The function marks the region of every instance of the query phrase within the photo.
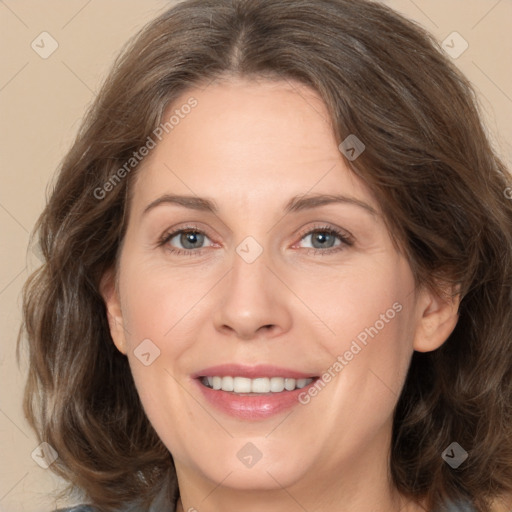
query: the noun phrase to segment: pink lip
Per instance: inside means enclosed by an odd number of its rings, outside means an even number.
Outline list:
[[[279,377],[300,379],[301,378],[313,378],[318,375],[313,374],[309,374],[286,368],[267,365],[262,365],[250,366],[234,364],[225,364],[209,367],[201,370],[192,375],[193,378],[197,378],[207,376],[213,377],[214,376],[239,376],[253,379],[260,377]]]
[[[227,364],[206,368],[193,375],[195,382],[206,401],[219,410],[233,417],[244,420],[262,420],[278,414],[300,404],[298,399],[300,394],[308,391],[309,387],[315,384],[315,380],[304,388],[291,391],[285,391],[278,393],[250,394],[237,394],[220,390],[214,390],[205,386],[201,382],[201,377],[210,376],[239,376],[249,378],[265,377],[304,378],[315,378],[315,374],[308,374],[290,369],[264,365],[250,366],[244,366],[232,364]]]

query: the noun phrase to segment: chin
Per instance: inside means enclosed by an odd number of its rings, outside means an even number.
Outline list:
[[[247,491],[267,491],[280,490],[284,487],[287,488],[292,486],[300,481],[300,476],[297,471],[290,468],[282,468],[274,469],[262,466],[261,468],[241,469],[234,470],[226,479],[227,473],[221,473],[216,471],[214,475],[209,475],[212,480],[216,482],[220,482],[224,479],[223,485],[233,489]]]
[[[274,490],[292,486],[302,480],[306,471],[304,462],[292,457],[288,454],[278,453],[270,453],[270,449],[264,449],[265,454],[261,454],[261,458],[257,461],[258,455],[254,446],[263,444],[256,439],[253,444],[249,441],[240,443],[238,438],[237,447],[232,456],[225,456],[232,450],[226,450],[223,456],[215,456],[205,460],[198,457],[192,465],[209,480],[237,490],[254,491]]]

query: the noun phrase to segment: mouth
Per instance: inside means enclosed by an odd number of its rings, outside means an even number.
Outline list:
[[[250,378],[239,376],[204,376],[199,378],[202,385],[216,391],[222,391],[245,395],[256,394],[279,393],[286,391],[293,391],[297,389],[302,389],[318,378],[298,378],[300,379],[281,377],[266,377]]]
[[[262,420],[278,414],[300,404],[299,398],[302,393],[307,392],[309,386],[313,386],[320,377],[290,369],[261,365],[253,367],[237,365],[222,365],[202,370],[193,376],[207,404],[229,416],[244,420]]]

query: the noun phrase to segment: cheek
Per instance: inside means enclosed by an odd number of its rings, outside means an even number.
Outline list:
[[[351,341],[357,340],[362,347],[370,347],[371,341],[373,349],[389,349],[393,345],[400,345],[409,340],[410,329],[403,330],[409,323],[409,318],[412,313],[412,293],[414,289],[414,280],[408,265],[398,256],[370,259],[352,268],[345,269],[343,273],[323,287],[322,293],[316,293],[314,297],[315,305],[321,313],[321,317],[325,324],[331,328],[331,336],[324,337],[326,347],[331,354],[339,354],[340,350],[350,350]]]
[[[322,318],[333,331],[332,336],[323,336],[322,347],[327,356],[327,371],[332,378],[334,399],[340,405],[340,409],[350,410],[364,416],[369,415],[387,418],[400,394],[406,375],[412,353],[414,306],[413,298],[414,280],[408,265],[398,259],[393,259],[375,268],[369,265],[356,272],[350,272],[345,279],[333,284],[330,288],[329,298],[322,310]]]
[[[140,266],[132,264],[126,267],[122,284],[121,296],[124,297],[123,304],[123,317],[129,342],[128,346],[134,349],[143,339],[148,338],[159,344],[161,350],[170,351],[179,351],[186,342],[187,337],[176,335],[202,307],[201,301],[208,289],[208,280],[204,278],[191,276],[186,272],[171,271],[162,267],[156,268],[141,262]]]
[[[126,341],[127,355],[136,387],[145,411],[152,424],[160,427],[160,431],[166,431],[165,423],[168,412],[186,410],[181,387],[177,379],[182,379],[179,364],[195,338],[184,334],[184,329],[197,311],[201,297],[205,293],[197,287],[190,287],[170,273],[155,269],[143,272],[136,270],[144,267],[129,262],[120,277],[123,317]]]

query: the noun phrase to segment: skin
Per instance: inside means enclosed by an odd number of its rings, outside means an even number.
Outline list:
[[[231,79],[188,91],[169,108],[168,114],[194,96],[199,105],[166,135],[141,165],[133,191],[127,229],[115,277],[113,270],[103,277],[102,292],[108,311],[112,337],[118,349],[128,358],[140,397],[151,423],[174,457],[182,501],[177,510],[220,511],[368,511],[425,510],[401,498],[391,484],[388,469],[393,412],[414,350],[433,351],[445,341],[457,323],[458,295],[450,303],[415,285],[408,261],[393,245],[376,199],[349,167],[333,135],[326,106],[314,91],[295,82]],[[403,308],[310,402],[261,421],[239,420],[213,408],[203,397],[190,375],[204,368],[222,363],[271,364],[321,375],[365,328],[372,326],[396,302]],[[375,210],[375,215],[354,204],[336,203],[284,214],[283,207],[292,197],[306,194],[342,194],[362,201]],[[143,213],[146,207],[165,193],[210,198],[219,208],[215,214],[166,203]],[[158,247],[162,235],[191,226],[207,234],[201,249],[188,249],[188,255],[172,254],[170,248],[183,249],[179,236]],[[321,247],[313,230],[327,225],[351,234],[352,246],[335,239],[336,253]],[[143,339],[149,339],[160,349],[160,356],[146,367],[133,353]],[[250,235],[264,250],[254,262],[248,264],[235,250]],[[249,441],[263,454],[261,460],[251,468],[244,467],[236,453]]]

